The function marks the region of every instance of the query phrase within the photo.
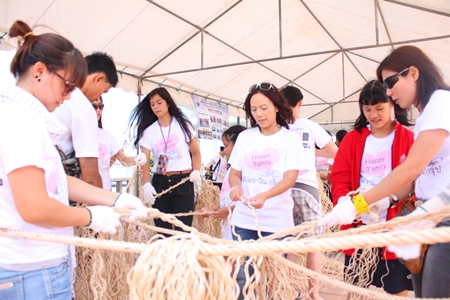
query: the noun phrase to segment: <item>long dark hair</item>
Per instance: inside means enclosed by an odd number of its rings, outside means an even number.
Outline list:
[[[279,110],[276,116],[276,120],[277,124],[286,128],[286,129],[290,129],[288,124],[292,124],[295,120],[292,114],[293,112],[292,108],[290,108],[288,103],[283,94],[272,84],[272,87],[268,90],[263,90],[258,87],[255,88],[248,94],[244,103],[244,107],[246,114],[246,118],[250,119],[250,123],[252,128],[259,126],[256,121],[253,117],[251,113],[251,106],[250,101],[253,95],[260,93],[266,96],[274,105]]]
[[[384,81],[381,74],[383,70],[390,70],[395,72],[399,72],[409,67],[414,66],[419,69],[419,77],[417,83],[417,91],[416,98],[414,102],[417,108],[421,111],[425,108],[433,92],[438,89],[450,90],[450,87],[444,82],[443,77],[438,68],[424,52],[415,46],[403,46],[394,50],[381,62],[376,71],[377,78],[380,82]]]
[[[247,128],[241,125],[234,125],[225,130],[222,135],[228,142],[232,142],[234,145],[236,142],[237,138],[239,134],[247,129]]]
[[[385,90],[380,82],[376,80],[372,80],[367,82],[361,91],[358,102],[359,104],[360,114],[355,122],[354,127],[359,133],[367,125],[368,121],[364,114],[364,105],[368,106],[372,106],[381,103],[390,103],[394,104],[394,109],[395,119],[401,124],[407,126],[411,126],[408,116],[409,109],[403,109],[398,105],[392,102],[392,98],[388,97]]]
[[[70,78],[65,78],[70,82],[75,83],[77,87],[82,87],[84,83],[88,73],[87,65],[85,60],[79,50],[75,48],[73,44],[65,38],[59,35],[51,33],[47,33],[35,36],[30,27],[24,22],[19,20],[14,22],[9,31],[10,37],[25,37],[22,44],[18,49],[10,65],[10,70],[16,78],[19,78],[28,71],[28,69],[36,63],[41,62],[46,65],[49,69],[55,70],[63,69],[70,74]]]
[[[150,105],[150,100],[153,96],[158,95],[167,102],[169,114],[177,120],[187,140],[191,140],[193,137],[190,128],[193,127],[190,121],[177,106],[175,102],[167,90],[162,86],[151,91],[133,110],[129,120],[129,126],[130,132],[135,132],[134,136],[130,137],[135,147],[139,147],[139,142],[142,137],[144,130],[158,120],[157,116],[153,112]]]

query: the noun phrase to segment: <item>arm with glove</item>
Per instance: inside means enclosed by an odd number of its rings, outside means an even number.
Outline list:
[[[193,170],[190,175],[190,181],[194,183],[196,183],[200,182],[201,178],[200,174],[201,160],[201,156],[200,151],[197,140],[198,139],[194,138],[189,142],[189,146],[190,152],[192,156],[192,164]]]
[[[330,213],[320,220],[318,226],[326,225],[331,226],[339,224],[348,224],[360,213],[367,212],[370,205],[378,201],[395,193],[416,179],[423,171],[440,148],[448,131],[440,130],[428,130],[420,132],[417,138],[413,144],[405,161],[393,169],[391,173],[382,180],[378,185],[366,192],[357,195],[357,201],[353,198],[354,205],[352,206],[352,201],[349,203],[342,202],[335,206],[331,213]]]
[[[142,203],[140,199],[127,193],[121,193],[121,194],[97,188],[73,177],[67,176],[68,184],[69,198],[73,201],[86,204],[90,206],[97,207],[102,206],[111,209],[111,207],[124,208],[131,209],[131,216],[124,220],[130,222],[145,218],[147,215],[147,209]],[[95,218],[94,213],[91,217]]]
[[[147,158],[145,154],[141,152],[135,157],[129,157],[125,155],[124,151],[121,149],[112,157],[111,156],[110,165],[112,165],[115,161],[117,159],[120,161],[122,165],[126,166],[137,165],[142,166],[148,162]]]
[[[150,164],[145,162],[142,166],[142,173],[144,185],[143,184],[144,194],[144,201],[148,202],[151,207],[153,205],[155,200],[154,196],[157,194],[155,189],[150,182]],[[145,161],[149,161],[150,154],[150,150],[145,147],[141,147],[142,151],[140,155],[145,156]]]

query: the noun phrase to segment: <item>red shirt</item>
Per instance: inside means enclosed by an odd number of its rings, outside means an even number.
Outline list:
[[[347,134],[341,143],[335,159],[330,177],[331,189],[333,201],[335,206],[341,196],[345,196],[348,192],[358,190],[360,183],[361,163],[367,136],[371,134],[371,131],[365,127],[360,132],[353,130]],[[395,122],[395,134],[392,146],[392,170],[405,160],[414,141],[414,136],[413,132],[397,122]],[[397,259],[394,254],[388,251],[384,247],[383,252],[383,257],[385,260],[390,259]],[[387,220],[392,219],[397,213],[396,208],[388,208]],[[357,227],[361,225],[361,222],[341,226],[341,230]],[[355,249],[349,249],[342,251],[347,255],[352,255]]]

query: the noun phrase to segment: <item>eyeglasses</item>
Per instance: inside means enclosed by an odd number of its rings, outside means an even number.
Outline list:
[[[382,85],[385,90],[390,89],[392,89],[399,79],[398,76],[403,74],[409,71],[410,68],[409,67],[395,74],[388,77],[383,81]]]
[[[272,84],[269,82],[263,82],[259,84],[253,84],[249,89],[249,93],[256,89],[259,89],[264,91],[268,91],[273,88]]]
[[[92,106],[93,106],[95,110],[100,109],[102,111],[104,107],[104,104],[102,103],[98,105],[96,104],[92,104]]]
[[[62,96],[66,96],[68,95],[76,88],[76,84],[75,83],[71,83],[67,80],[65,79],[59,74],[55,71],[49,68],[48,68],[51,72],[55,74],[64,82],[66,87],[62,94],[64,95]]]

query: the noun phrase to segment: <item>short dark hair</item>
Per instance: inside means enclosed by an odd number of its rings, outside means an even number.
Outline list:
[[[339,130],[336,134],[336,139],[341,142],[347,133],[348,132],[344,129]]]
[[[380,103],[390,103],[394,104],[394,109],[395,119],[401,124],[407,126],[411,126],[408,116],[409,109],[403,109],[397,104],[392,102],[391,97],[388,97],[384,88],[383,87],[381,82],[376,80],[371,80],[365,84],[360,93],[358,102],[359,102],[360,115],[355,122],[354,127],[358,132],[361,132],[362,128],[366,127],[368,121],[364,114],[364,110],[363,105],[370,106],[376,105]]]
[[[258,87],[254,88],[251,92],[249,92],[244,103],[244,111],[245,109],[247,119],[249,119],[252,128],[259,127],[251,112],[251,106],[250,102],[253,95],[260,93],[267,97],[274,105],[278,109],[278,113],[276,115],[276,120],[277,124],[286,128],[286,129],[290,129],[288,124],[292,124],[295,120],[292,114],[293,112],[292,108],[288,104],[283,94],[272,84],[272,87],[268,90],[264,90]]]
[[[232,142],[234,145],[236,141],[239,134],[245,130],[247,129],[247,128],[241,125],[234,125],[225,130],[222,135],[228,142]]]
[[[85,57],[88,67],[88,73],[91,74],[95,73],[100,72],[104,73],[108,82],[114,87],[118,84],[118,79],[117,70],[114,63],[113,58],[105,53],[99,52],[95,52]]]
[[[295,107],[298,103],[299,102],[303,100],[303,95],[300,89],[294,86],[286,86],[280,90],[284,95],[288,103],[291,107]]]

